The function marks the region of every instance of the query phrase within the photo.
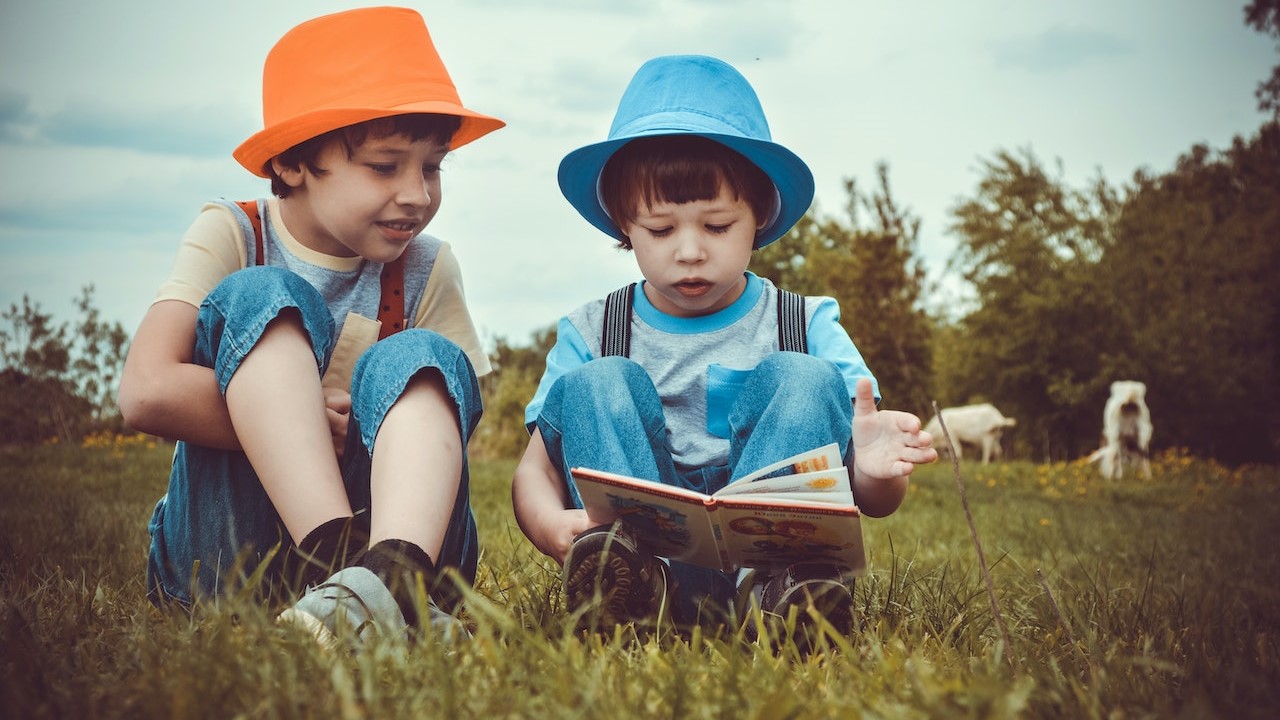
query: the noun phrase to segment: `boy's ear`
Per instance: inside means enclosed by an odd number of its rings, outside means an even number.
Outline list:
[[[290,166],[283,163],[277,158],[272,158],[271,165],[274,172],[286,185],[292,188],[297,188],[301,186],[303,182],[303,169],[301,164]]]
[[[768,215],[764,217],[757,217],[755,218],[757,222],[756,229],[758,233],[761,230],[768,224],[769,219]],[[755,216],[754,208],[752,211],[753,217]]]

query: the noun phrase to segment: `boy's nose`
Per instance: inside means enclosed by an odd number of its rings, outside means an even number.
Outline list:
[[[430,205],[432,201],[430,184],[423,178],[414,174],[406,173],[406,177],[398,184],[396,201],[400,204],[421,207]]]
[[[678,262],[696,262],[704,257],[704,251],[702,243],[696,232],[686,231],[679,233],[676,239],[675,258]]]

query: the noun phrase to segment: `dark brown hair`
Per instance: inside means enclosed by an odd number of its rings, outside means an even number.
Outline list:
[[[461,118],[453,115],[431,114],[405,114],[374,119],[336,129],[302,142],[280,153],[275,159],[286,167],[297,168],[304,166],[314,174],[321,175],[326,171],[316,164],[317,157],[332,141],[341,143],[349,158],[370,137],[379,138],[400,135],[406,136],[413,141],[432,139],[441,143],[448,143],[461,126]],[[275,172],[272,162],[268,160],[264,170],[270,176],[272,193],[281,198],[287,197],[293,189]]]
[[[723,183],[736,199],[743,199],[750,207],[758,224],[768,220],[777,202],[776,189],[768,175],[744,156],[722,144],[701,136],[685,135],[670,135],[631,140],[614,153],[601,172],[600,191],[603,205],[615,223],[621,227],[634,221],[642,205],[648,208],[658,202],[684,203],[717,198]],[[628,238],[618,242],[623,249],[632,249]]]

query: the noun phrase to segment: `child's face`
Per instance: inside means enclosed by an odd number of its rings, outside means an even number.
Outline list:
[[[432,139],[413,141],[403,134],[368,138],[349,155],[341,142],[332,142],[318,155],[316,164],[323,172],[313,173],[304,166],[296,168],[276,167],[282,179],[296,190],[281,202],[285,224],[300,243],[316,251],[337,256],[360,256],[383,264],[399,257],[412,239],[426,227],[439,209],[441,197],[440,165],[450,148]]]
[[[681,317],[695,317],[713,313],[731,305],[742,294],[746,284],[744,273],[750,261],[758,224],[753,212],[745,201],[733,198],[731,192],[722,184],[718,198],[678,204],[663,201],[649,207],[641,205],[634,221],[621,228],[629,237],[639,267],[647,282],[644,286],[647,297],[656,308],[670,315]]]

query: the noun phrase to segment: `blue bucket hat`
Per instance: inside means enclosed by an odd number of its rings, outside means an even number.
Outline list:
[[[814,195],[814,182],[811,170],[795,153],[772,141],[766,118],[755,91],[741,74],[727,63],[711,57],[694,55],[676,55],[653,58],[644,64],[636,73],[622,96],[606,141],[573,150],[559,163],[558,180],[563,194],[586,220],[618,241],[626,237],[605,209],[598,190],[601,171],[614,153],[632,139],[668,135],[696,135],[718,142],[746,157],[770,177],[779,195],[776,210],[757,234],[755,248],[766,246],[783,235],[808,211]]]

